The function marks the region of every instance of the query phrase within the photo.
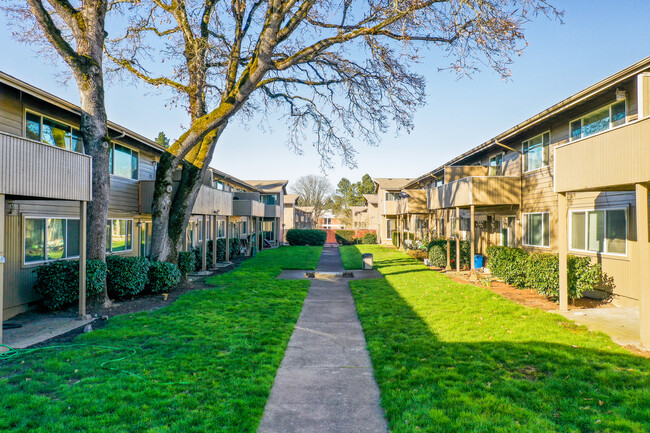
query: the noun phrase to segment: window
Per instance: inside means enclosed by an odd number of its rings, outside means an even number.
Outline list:
[[[570,139],[574,140],[586,137],[626,123],[626,101],[622,100],[593,111],[589,113],[581,118],[575,120],[570,123]]]
[[[112,253],[132,250],[132,244],[133,222],[132,220],[120,219],[109,219],[107,222],[107,244],[106,251]]]
[[[571,232],[570,247],[573,250],[626,255],[627,225],[627,212],[623,209],[608,209],[605,210],[572,211],[570,223]]]
[[[80,131],[71,126],[41,115],[30,112],[26,112],[26,127],[25,134],[27,138],[50,145],[81,153],[83,153],[83,146]]]
[[[275,223],[272,221],[263,221],[262,225],[263,225],[262,229],[263,233],[265,239],[271,242],[275,241]]]
[[[388,201],[399,201],[399,192],[386,192],[385,195],[385,200]]]
[[[535,170],[549,165],[549,153],[550,133],[546,132],[523,142],[524,172]]]
[[[503,153],[499,153],[499,154],[492,156],[489,161],[489,176],[501,176],[502,174]]]
[[[217,221],[217,238],[224,238],[225,236],[225,221],[221,220],[219,221]]]
[[[242,221],[241,224],[241,234],[246,234],[248,233],[247,228],[247,223],[246,221]]]
[[[224,190],[224,185],[222,181],[216,181],[214,187],[219,190]]]
[[[110,157],[110,173],[117,176],[131,179],[138,180],[138,165],[139,157],[138,152],[127,147],[118,144],[114,144]]]
[[[24,224],[24,262],[25,264],[76,257],[79,255],[79,241],[80,239],[79,220],[60,218],[26,218]]]
[[[523,244],[529,246],[546,247],[550,247],[550,223],[549,221],[550,217],[548,211],[544,213],[532,213],[523,215],[523,231],[524,235]]]
[[[152,229],[152,223],[147,222],[142,224],[141,229],[141,238],[140,255],[143,257],[149,257],[151,253]]]
[[[266,195],[261,195],[260,200],[263,203],[267,205],[276,205],[277,203],[277,198],[275,194],[264,194]]]
[[[445,219],[443,218],[439,218],[438,223],[438,227],[439,235],[441,236],[445,236],[445,232],[446,228]]]

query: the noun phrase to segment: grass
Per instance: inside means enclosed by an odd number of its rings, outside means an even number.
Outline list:
[[[360,249],[355,246],[340,246],[339,249],[341,256],[344,268],[348,270],[362,269],[362,253]],[[365,245],[363,246],[366,248],[369,246]]]
[[[112,318],[107,327],[79,337],[72,345],[28,352],[0,364],[0,431],[5,432],[217,432],[255,432],[276,373],[308,290],[308,281],[275,280],[281,270],[290,268],[315,269],[322,248],[315,247],[289,247],[265,251],[233,271],[210,279],[213,289],[190,292],[164,309]]]
[[[518,305],[484,288],[457,283],[442,274],[431,271],[403,253],[378,246],[349,247],[374,254],[375,266],[386,276],[384,280],[352,281],[352,289],[381,392],[381,401],[393,432],[650,432],[650,360],[633,355],[616,345],[604,334],[591,332],[560,316]],[[345,251],[346,257],[354,257],[355,253]]]

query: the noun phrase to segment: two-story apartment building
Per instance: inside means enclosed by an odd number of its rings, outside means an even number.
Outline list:
[[[609,280],[608,290],[613,290],[615,305],[641,305],[642,337],[645,345],[650,345],[650,281],[646,273],[650,263],[648,252],[648,209],[647,184],[650,180],[648,165],[650,154],[650,130],[646,126],[650,112],[650,58],[647,58],[573,95],[509,129],[404,186],[408,189],[419,185],[426,188],[431,230],[440,237],[462,236],[471,241],[474,251],[484,253],[488,245],[514,246],[533,251],[587,256],[600,263]],[[566,260],[562,260],[561,307],[566,308]]]
[[[260,200],[264,206],[264,212],[258,222],[259,230],[262,234],[262,240],[267,242],[267,245],[274,246],[279,246],[282,242],[284,235],[282,229],[284,222],[284,200],[287,193],[286,189],[288,182],[287,180],[247,180],[246,182],[260,190]],[[261,242],[260,248],[264,247],[264,242]]]
[[[413,180],[409,178],[373,178],[375,185],[375,192],[378,212],[377,225],[377,231],[378,243],[389,244],[392,242],[392,234],[400,229],[400,213],[399,206],[400,194],[406,185]],[[366,198],[370,206],[370,201]]]

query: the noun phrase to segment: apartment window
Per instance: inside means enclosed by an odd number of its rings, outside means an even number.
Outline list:
[[[262,225],[263,225],[262,229],[263,233],[265,239],[271,242],[275,241],[275,223],[272,221],[263,221]]]
[[[399,201],[399,192],[386,192],[385,199],[387,201]]]
[[[45,116],[30,112],[26,112],[26,128],[25,133],[27,138],[54,146],[81,153],[83,153],[83,146],[80,131],[69,125],[60,122]]]
[[[277,203],[277,198],[275,194],[264,194],[266,195],[261,195],[260,200],[263,203],[267,205],[276,205]]]
[[[549,165],[549,153],[550,133],[546,132],[523,142],[524,172],[535,170]]]
[[[546,247],[550,247],[550,215],[547,211],[543,213],[531,213],[523,215],[523,231],[524,235],[523,244],[529,246]]]
[[[246,221],[242,221],[241,224],[241,234],[246,234],[248,233],[247,228],[247,223]]]
[[[570,134],[571,140],[583,138],[609,129],[626,123],[626,101],[622,100],[601,108],[595,110],[580,118],[575,120],[570,123]]]
[[[140,255],[143,257],[149,257],[151,253],[152,231],[152,223],[148,222],[144,222],[146,223],[141,223],[141,229],[140,238],[141,236]]]
[[[106,251],[112,253],[132,250],[133,220],[119,219],[109,219],[107,222],[107,246]]]
[[[78,219],[54,218],[26,218],[24,222],[24,264],[76,257],[79,255],[79,240],[80,232]]]
[[[608,209],[606,210],[572,211],[570,223],[571,233],[571,240],[570,247],[573,250],[626,255],[627,225],[627,212],[623,209]]]
[[[498,176],[502,175],[503,153],[499,153],[499,154],[492,156],[489,160],[489,175],[492,176]]]
[[[439,235],[441,236],[445,236],[446,227],[445,220],[444,218],[439,218],[438,223],[438,227]]]
[[[215,188],[219,190],[224,190],[224,185],[222,181],[216,181],[214,185]]]
[[[224,238],[225,236],[225,221],[217,221],[217,238]]]
[[[114,144],[110,156],[110,173],[117,176],[135,180],[138,180],[138,170],[139,156],[138,152],[127,147],[118,144]]]

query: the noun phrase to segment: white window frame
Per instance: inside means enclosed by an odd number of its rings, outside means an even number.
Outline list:
[[[491,168],[492,168],[491,164],[491,160],[494,158],[498,157],[500,154],[501,158],[501,165],[499,166],[501,173],[498,175],[490,175],[492,176],[502,176],[504,175],[504,171],[503,169],[505,157],[505,152],[499,152],[492,155],[488,158],[488,175],[489,173]],[[523,142],[522,145],[523,147]]]
[[[548,130],[541,133],[531,137],[526,140],[522,141],[521,148],[521,168],[523,173],[528,173],[548,167],[551,165],[551,151],[550,153],[551,145],[551,132],[552,131]],[[548,146],[549,150],[549,160],[547,165],[543,165],[537,168],[533,169],[525,170],[525,165],[528,165],[528,154],[524,151],[524,147],[525,143],[530,141],[538,137],[542,136],[542,148],[543,146],[543,135],[548,133],[549,137],[549,142]]]
[[[386,191],[384,197],[386,202],[400,201],[399,194],[401,193],[397,192]],[[393,200],[389,200],[388,198],[390,194],[391,197],[395,197],[395,199]]]
[[[544,212],[532,212],[522,213],[522,245],[529,247],[550,249],[551,240],[552,236],[551,233],[551,229],[552,225],[550,221],[550,214],[549,210]],[[544,214],[549,214],[549,245],[546,246],[542,245],[536,245],[528,243],[528,215],[542,215],[542,242],[544,235]]]
[[[80,221],[80,218],[68,217],[50,216],[28,215],[23,217],[22,232],[22,244],[21,246],[23,254],[23,266],[30,266],[43,264],[61,260],[74,260],[79,258],[79,255],[72,256],[68,256],[68,246],[69,244],[67,239],[68,235],[68,230],[67,221],[70,220]],[[26,262],[25,247],[25,238],[26,220],[30,219],[45,219],[44,248],[45,260],[34,261]],[[66,257],[58,259],[47,259],[47,220],[49,219],[66,220],[66,240],[65,253]]]
[[[140,156],[140,152],[139,150],[120,142],[115,142],[111,144],[111,156],[110,156],[112,163],[112,167],[109,167],[111,176],[115,176],[124,179],[139,181],[140,179],[140,163],[141,161]],[[118,174],[114,174],[113,171],[115,158],[114,153],[114,148],[116,144],[128,149],[131,150],[132,154],[135,153],[137,154],[137,162],[138,166],[137,173],[137,178],[135,179],[131,177],[125,177]]]
[[[106,254],[121,254],[133,251],[134,237],[134,227],[135,227],[133,219],[123,218],[107,218],[107,224],[111,223],[111,227],[113,221],[131,221],[131,244],[130,248],[120,251],[113,251],[112,244],[112,232],[111,237],[110,244],[107,238],[107,247],[111,246],[110,249],[107,248]]]
[[[629,209],[626,207],[609,207],[605,208],[577,209],[571,209],[569,212],[569,223],[568,242],[570,251],[589,254],[597,254],[620,257],[627,257],[629,249],[628,245],[629,231]],[[604,246],[605,251],[600,252],[587,249],[580,249],[574,248],[572,244],[573,224],[573,213],[583,213],[587,214],[595,211],[603,211],[605,216],[604,227],[605,225],[604,241],[605,239]],[[607,247],[607,211],[624,211],[625,215],[625,253],[614,253],[606,251]],[[588,243],[588,231],[589,227],[586,220],[585,227],[585,248]]]
[[[569,121],[569,141],[571,142],[576,141],[606,132],[618,127],[626,125],[628,122],[628,110],[627,97],[624,101],[625,110],[624,121],[621,125],[613,126],[612,121],[612,106],[622,101],[615,101],[609,104],[604,105],[590,111],[582,116],[576,118]],[[604,108],[609,108],[609,128],[605,130],[586,136],[584,136],[583,131],[584,128],[583,119],[593,113]],[[581,120],[581,136],[578,138],[573,138],[571,131],[571,126],[577,120]]]
[[[80,127],[75,126],[65,121],[62,121],[54,117],[40,113],[40,112],[25,108],[23,115],[23,122],[22,136],[27,139],[32,140],[27,137],[26,128],[27,130],[27,113],[30,113],[40,117],[40,134],[38,142],[45,145],[50,146],[56,147],[60,149],[69,151],[73,152],[77,154],[85,154],[85,148],[83,143],[83,139],[81,135]],[[61,148],[57,146],[50,145],[50,144],[43,141],[43,118],[46,117],[51,120],[60,123],[69,127],[72,129],[79,131],[79,136],[81,143],[82,152],[78,152],[73,150]]]

